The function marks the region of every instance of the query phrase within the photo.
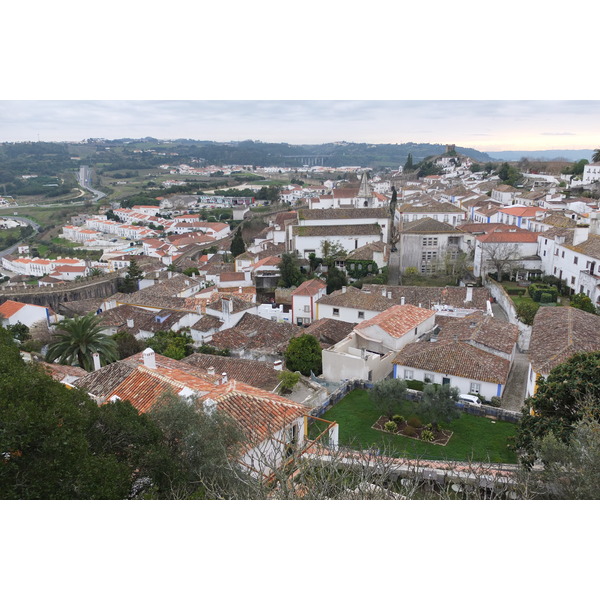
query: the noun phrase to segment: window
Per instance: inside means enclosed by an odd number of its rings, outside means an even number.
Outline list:
[[[365,318],[364,311],[358,311],[358,319],[363,319]]]
[[[424,373],[424,382],[427,383],[434,383],[435,381],[435,375],[432,373]]]
[[[574,285],[575,283],[575,278],[573,275],[571,278],[571,285]]]
[[[544,241],[544,245],[547,245],[548,240],[546,238]]]
[[[310,307],[309,305],[305,305],[304,308],[304,312],[306,313],[310,312]]]
[[[578,258],[576,255],[573,260],[573,262],[576,266],[578,263]]]
[[[471,382],[470,385],[470,394],[479,394],[480,392],[481,384],[477,382]]]
[[[565,253],[566,252],[562,251],[561,256],[561,258],[564,258],[565,257]]]
[[[332,313],[334,317],[337,316],[339,317],[339,308],[333,308],[333,312]]]
[[[405,369],[404,372],[404,379],[413,379],[414,374],[412,370]]]

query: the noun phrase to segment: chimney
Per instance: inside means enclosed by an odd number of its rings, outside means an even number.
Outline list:
[[[473,287],[469,285],[469,286],[466,287],[466,295],[465,302],[472,302],[473,296]]]
[[[382,295],[383,297],[387,297],[387,294],[385,289],[382,290]]]
[[[143,352],[143,360],[144,366],[150,369],[156,369],[156,365],[155,352],[150,348],[146,348]]]
[[[594,227],[593,220],[590,220],[590,228],[583,228],[577,227],[573,229],[573,246],[580,244],[588,240],[588,234],[593,233]]]
[[[127,327],[131,329],[134,328],[134,319],[128,318],[127,321]]]
[[[213,366],[209,366],[207,370],[208,374],[211,375],[215,375],[215,367]]]
[[[405,303],[405,297],[401,297],[401,305],[404,305]]]
[[[224,384],[228,382],[228,377],[226,372],[223,372],[222,374],[222,378],[221,383]]]
[[[278,371],[282,371],[283,369],[283,361],[279,360],[278,360],[274,362],[273,365],[274,370]]]
[[[95,371],[99,370],[101,368],[100,357],[98,353],[96,352],[95,351],[92,355],[93,358],[94,370]]]
[[[392,299],[392,292],[390,291],[387,292],[387,297],[388,299]]]
[[[238,289],[238,293],[241,294],[242,294],[242,290],[243,290],[242,286],[239,286]]]
[[[346,286],[342,286],[342,293],[346,293],[347,289]]]

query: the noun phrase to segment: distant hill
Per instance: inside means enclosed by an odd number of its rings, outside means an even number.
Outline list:
[[[590,149],[583,149],[579,150],[555,150],[533,151],[513,151],[487,152],[492,159],[507,161],[518,161],[524,157],[530,160],[537,159],[548,161],[566,160],[572,162],[586,159],[591,162],[591,158],[594,150]]]
[[[415,164],[427,157],[445,154],[446,144],[423,144],[410,142],[402,144],[373,144],[342,142],[314,145],[295,145],[284,143],[266,143],[251,140],[235,141],[225,143],[184,139],[178,140],[150,142],[153,149],[163,150],[168,143],[169,152],[175,152],[182,158],[186,157],[203,158],[208,164],[251,164],[259,166],[277,166],[300,167],[304,164],[316,164],[328,167],[355,166],[378,168],[397,168],[405,163],[410,153]],[[492,160],[487,154],[474,149],[456,146],[456,152],[467,156],[481,162],[487,162]],[[128,148],[135,147],[136,141],[129,140],[114,140],[108,143],[127,144]],[[136,140],[148,147],[148,139]]]

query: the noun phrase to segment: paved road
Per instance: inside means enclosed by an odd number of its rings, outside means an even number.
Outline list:
[[[34,229],[34,235],[39,230],[40,226],[35,222],[25,217],[10,216],[12,220],[23,222],[26,225],[31,225]],[[19,246],[26,242],[28,240],[24,239],[4,250],[0,251],[0,259],[4,256],[12,254],[17,248]]]
[[[98,201],[106,196],[104,193],[94,189],[89,185],[91,181],[91,170],[86,166],[82,166],[77,176],[78,182],[80,186],[94,194],[93,201]]]

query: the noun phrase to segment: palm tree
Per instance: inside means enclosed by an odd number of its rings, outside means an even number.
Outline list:
[[[593,154],[592,157],[592,162],[600,162],[600,149],[595,149]]]
[[[93,360],[92,353],[97,352],[100,356],[101,364],[106,364],[118,360],[118,356],[116,342],[110,337],[101,332],[100,317],[92,313],[82,316],[77,316],[72,319],[65,319],[56,326],[58,340],[49,346],[46,356],[46,361],[53,362],[58,359],[61,364],[77,365],[88,371],[93,371]]]

